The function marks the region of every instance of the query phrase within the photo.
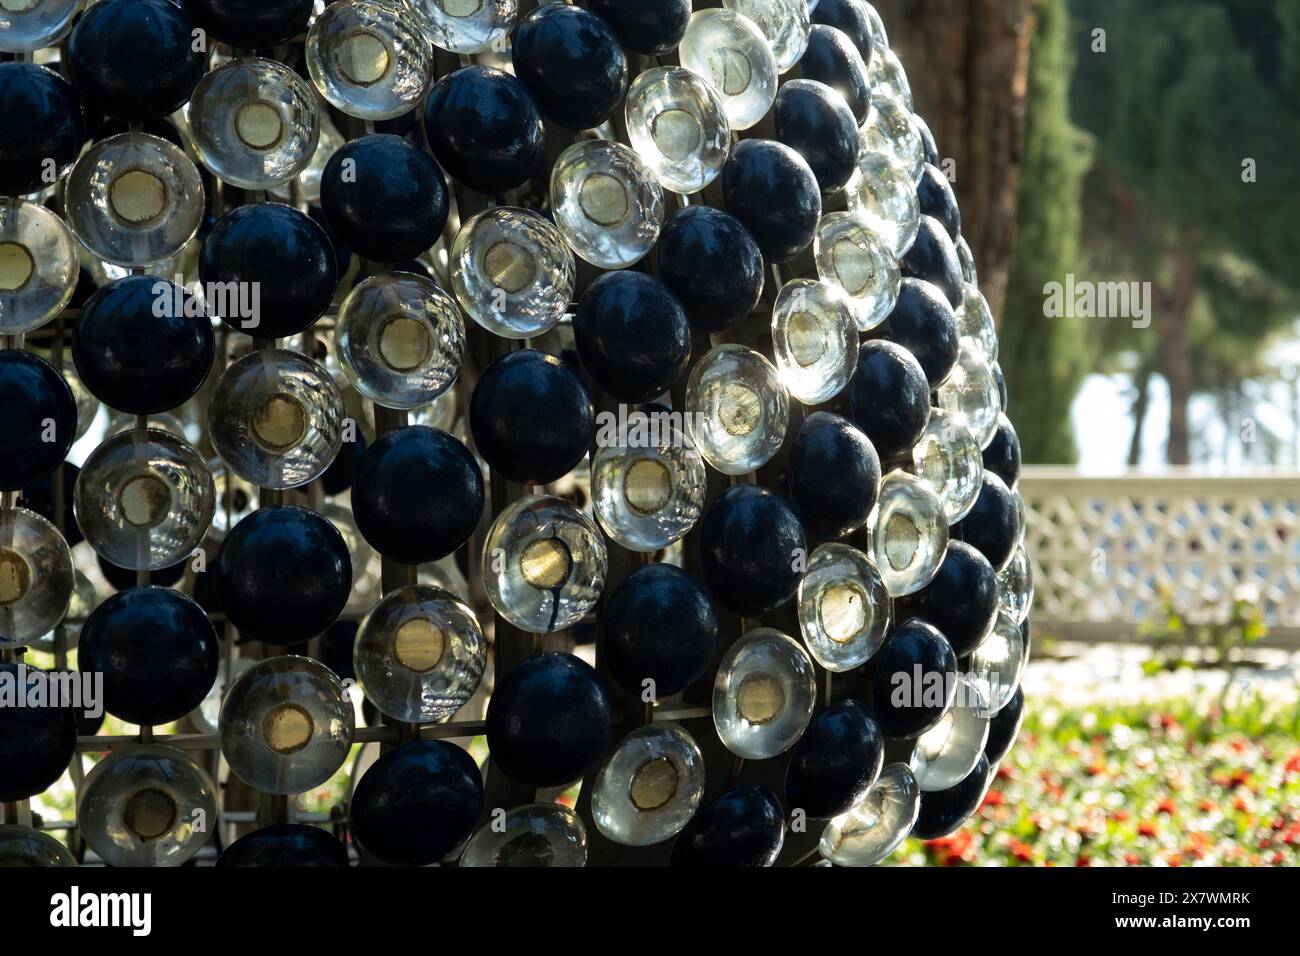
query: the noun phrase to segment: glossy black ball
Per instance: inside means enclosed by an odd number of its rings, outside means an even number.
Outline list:
[[[651,56],[662,56],[672,53],[683,38],[692,12],[690,0],[639,0],[632,2],[625,0],[588,0],[586,6],[611,26],[624,46],[636,52]]]
[[[216,867],[347,867],[349,863],[347,849],[339,839],[320,827],[297,824],[280,824],[256,830],[238,839],[223,851],[216,861]]]
[[[58,780],[67,769],[75,752],[78,729],[76,715],[70,707],[28,707],[0,706],[0,801],[5,802],[22,800],[43,792]],[[0,661],[0,679],[13,687],[15,694],[47,693],[48,676],[39,669],[29,665],[21,672],[17,662]]]
[[[645,679],[653,680],[655,696],[660,699],[679,693],[704,674],[713,658],[718,632],[718,621],[706,594],[690,575],[675,566],[657,563],[641,567],[622,580],[610,596],[605,610],[601,656],[612,677],[628,692],[641,695]]]
[[[605,392],[619,401],[636,403],[649,401],[664,393],[686,370],[691,355],[691,332],[685,310],[671,290],[659,279],[639,272],[619,271],[604,274],[591,284],[583,295],[572,324],[578,353],[584,367]]]
[[[101,555],[96,555],[96,564],[105,580],[114,590],[123,591],[136,587],[138,580],[138,572],[133,569],[123,568],[108,561]],[[173,566],[152,571],[150,577],[151,583],[163,587],[172,587],[183,577],[188,563],[188,559],[184,559]]]
[[[67,41],[66,58],[68,71],[89,110],[131,120],[159,119],[175,111],[189,99],[192,91],[207,69],[207,51],[195,49],[194,22],[181,4],[160,0],[101,0],[80,16]]]
[[[517,23],[511,39],[511,55],[515,74],[528,88],[545,117],[563,127],[579,130],[592,128],[603,124],[620,104],[627,84],[627,62],[617,35],[603,19],[578,7],[561,4],[546,4],[533,9]]]
[[[403,138],[390,134],[371,134],[346,144],[331,155],[321,179],[321,206],[331,230],[349,247],[364,258],[383,263],[393,263],[419,256],[438,240],[446,223],[449,209],[448,190],[441,171],[428,153]]]
[[[441,740],[407,742],[380,756],[358,782],[351,805],[351,819],[356,839],[364,848],[386,863],[413,866],[427,866],[450,854],[470,834],[482,808],[484,794],[481,774],[472,757],[462,748]]]
[[[771,867],[776,860],[784,842],[784,819],[779,799],[768,787],[750,784],[730,790],[698,810],[682,830],[671,851],[670,866],[715,868],[720,867]]]
[[[492,763],[516,782],[538,786],[557,786],[578,779],[604,752],[612,731],[612,717],[609,702],[599,677],[592,667],[570,653],[536,653],[499,677],[487,708],[486,735]]]
[[[840,192],[851,178],[855,170],[859,146],[859,130],[852,112],[843,98],[824,83],[806,79],[793,79],[782,84],[775,99],[774,120],[777,139],[800,154],[809,165],[823,194]]]
[[[747,227],[763,255],[771,262],[785,262],[797,255],[812,242],[822,210],[819,183],[806,160],[791,147],[772,140],[751,139],[740,142],[734,147],[722,170],[722,188],[727,209]]]
[[[541,115],[528,89],[514,76],[486,66],[469,66],[455,71],[440,79],[428,96],[425,107],[425,132],[434,156],[449,175],[473,189],[486,194],[497,194],[519,186],[541,169],[544,153],[544,133]]]
[[[793,809],[801,809],[812,819],[827,819],[845,812],[862,800],[879,775],[884,759],[884,738],[865,705],[854,699],[845,699],[832,704],[815,715],[792,752],[785,780],[786,803]]]
[[[876,659],[872,698],[875,720],[885,736],[892,739],[910,739],[918,737],[938,723],[954,700],[956,689],[957,658],[947,639],[933,626],[917,618],[910,618],[895,627]]]
[[[805,553],[806,541],[803,527],[795,514],[781,497],[768,489],[752,485],[736,485],[719,495],[710,506],[702,519],[700,540],[704,577],[713,596],[724,608],[745,616],[758,616],[784,604],[794,596],[801,574],[795,568],[798,554]]]
[[[901,600],[901,605],[908,613],[917,615],[938,629],[947,638],[957,657],[963,657],[975,650],[989,634],[996,618],[998,607],[998,587],[992,566],[983,554],[970,545],[958,540],[950,540],[943,559],[935,575],[927,585],[919,591]]]
[[[47,160],[54,160],[56,175],[61,176],[76,160],[86,139],[86,126],[81,103],[73,87],[59,75],[44,67],[28,63],[0,63],[0,127],[4,132],[0,139],[0,196],[18,196],[42,190],[53,183],[47,179]]]
[[[931,166],[940,167],[942,162],[933,133],[923,117],[914,112],[912,116],[913,122],[922,139],[924,161]]]
[[[280,646],[297,643],[323,633],[338,617],[346,605],[351,588],[352,572],[350,555],[342,535],[327,519],[309,510],[293,506],[271,506],[252,512],[226,534],[215,564],[218,599],[229,618],[245,637]]]
[[[115,410],[138,415],[153,414],[178,407],[195,394],[206,378],[214,360],[215,342],[211,324],[196,296],[168,280],[143,275],[123,277],[98,290],[82,309],[74,327],[71,350],[77,372],[86,388],[99,400]]]
[[[331,496],[340,494],[352,486],[361,456],[367,446],[364,435],[357,431],[355,441],[346,441],[341,445],[339,453],[321,477],[321,484],[326,495]]]
[[[865,524],[877,500],[881,475],[880,462],[874,447],[865,434],[846,419],[829,412],[816,412],[805,420],[796,437],[790,458],[789,477],[790,496],[803,525],[812,536],[827,539],[842,538]]]
[[[306,32],[313,5],[312,0],[185,0],[185,5],[197,24],[207,30],[210,35],[234,47],[252,49],[276,46]]]
[[[997,474],[985,471],[980,492],[972,509],[959,523],[953,526],[953,534],[979,550],[999,573],[1009,564],[1019,541],[1020,530],[1020,517],[1015,495]]]
[[[869,63],[873,53],[874,35],[869,14],[862,0],[820,0],[810,12],[810,19],[812,23],[836,28],[844,32],[850,39],[865,61]]]
[[[799,64],[803,78],[823,83],[838,92],[845,99],[859,127],[866,121],[871,109],[871,90],[867,75],[867,63],[848,36],[836,28],[820,24],[812,26],[808,45]]]
[[[948,378],[959,357],[959,336],[955,312],[941,291],[929,282],[906,277],[901,281],[895,305],[887,320],[887,327],[890,340],[904,347],[916,358],[925,374],[931,390],[936,389]]]
[[[933,217],[943,225],[954,244],[961,234],[961,217],[956,197],[948,178],[935,166],[927,162],[923,169],[921,178],[917,185],[917,192],[920,214]]]
[[[975,813],[987,792],[992,776],[992,768],[987,757],[982,753],[975,767],[961,782],[946,790],[922,792],[918,816],[911,832],[911,836],[924,840],[938,839],[955,831]]]
[[[1011,699],[991,719],[988,738],[985,746],[984,753],[991,765],[995,765],[1004,758],[1013,745],[1018,735],[1024,719],[1024,699],[1023,688],[1018,687]]]
[[[678,210],[662,229],[658,246],[658,265],[660,277],[684,304],[690,324],[699,330],[713,332],[723,331],[751,312],[758,303],[763,287],[763,258],[757,243],[743,223],[733,215],[711,207],[695,205]]]
[[[311,326],[330,305],[339,280],[337,258],[326,231],[309,216],[288,205],[267,202],[243,205],[221,216],[203,243],[199,258],[199,276],[204,283],[238,283],[238,288],[257,289],[255,315],[235,315],[230,308],[222,310],[232,314],[217,316],[230,327],[261,338],[280,338],[296,335]]]
[[[525,348],[500,357],[484,370],[474,388],[470,406],[470,427],[477,450],[491,468],[513,482],[544,484],[568,474],[586,455],[594,434],[594,411],[589,394],[576,372],[561,360],[545,352]]]
[[[424,426],[408,426],[388,433],[369,446],[360,459],[353,484],[352,505],[358,529],[369,544],[382,555],[407,565],[436,561],[459,548],[475,530],[483,510],[484,492],[482,477],[476,459],[460,441],[445,432]]]
[[[868,340],[860,346],[857,366],[851,381],[853,422],[867,435],[883,462],[895,461],[908,455],[928,424],[930,416],[930,388],[925,372],[910,351],[895,343],[882,340]]]
[[[1000,407],[1004,409],[1008,408],[1009,402],[1009,398],[1005,376],[998,362],[994,362],[992,366],[993,374],[999,391]]]
[[[29,352],[13,349],[0,350],[0,407],[3,411],[3,426],[0,430],[0,491],[18,490],[38,482],[50,475],[65,458],[74,440],[77,421],[75,404],[71,390],[62,376],[48,363]]]
[[[997,427],[989,445],[984,448],[982,455],[984,468],[1000,477],[1010,490],[1014,490],[1017,486],[1021,471],[1021,446],[1014,427],[1005,415],[1000,415]]]
[[[954,310],[962,306],[964,287],[960,264],[954,243],[941,223],[932,216],[922,215],[916,239],[900,261],[900,270],[903,276],[925,280],[937,286],[943,293]]]
[[[190,598],[168,587],[144,586],[116,592],[96,608],[82,626],[77,665],[83,674],[103,674],[103,706],[108,713],[134,724],[159,725],[182,718],[201,703],[216,681],[220,657],[218,637],[204,610]]]

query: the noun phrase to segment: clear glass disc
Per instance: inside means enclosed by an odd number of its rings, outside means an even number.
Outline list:
[[[471,837],[458,864],[462,867],[546,868],[584,867],[587,856],[587,837],[585,828],[577,814],[567,807],[556,803],[535,803],[513,808],[507,812],[500,824],[494,821],[484,826]]]
[[[845,672],[868,661],[883,645],[890,622],[890,600],[882,576],[869,557],[851,546],[839,543],[821,544],[813,551],[799,585],[797,601],[800,630],[808,649],[819,664],[830,672]]]
[[[910,833],[919,813],[921,792],[909,767],[904,763],[893,763],[885,766],[876,782],[861,801],[846,813],[832,819],[823,832],[819,846],[822,857],[839,866],[863,867],[875,865],[890,856]]]
[[[941,791],[959,784],[975,767],[984,749],[989,734],[991,712],[983,695],[964,674],[958,674],[954,701],[935,726],[923,733],[916,741],[910,764],[919,788],[924,792]]]
[[[808,4],[803,0],[723,0],[723,7],[749,18],[762,32],[770,47],[779,73],[784,74],[796,64],[806,50],[810,37],[811,27]]]
[[[909,106],[884,88],[873,87],[870,113],[860,129],[860,156],[870,152],[880,152],[890,157],[904,172],[913,184],[918,182],[924,169],[924,146],[920,132],[912,118]]]
[[[712,348],[696,365],[689,379],[686,395],[687,424],[689,437],[710,465],[724,474],[737,475],[753,471],[770,461],[783,444],[788,418],[788,397],[776,368],[760,353],[741,345],[724,344]]]
[[[427,24],[427,31],[434,45],[449,52],[466,54],[481,53],[491,49],[494,43],[503,43],[512,29],[517,12],[517,0],[410,0],[412,6],[422,14]]]
[[[910,111],[914,109],[912,92],[904,69],[896,53],[887,47],[874,49],[868,64],[867,80],[873,91],[880,89],[898,100]]]
[[[663,217],[663,199],[661,187],[634,150],[620,143],[603,140],[581,140],[568,147],[555,162],[550,179],[551,208],[555,223],[573,251],[584,260],[602,269],[620,269],[636,263],[650,251],[658,237]]]
[[[867,151],[859,155],[854,173],[845,189],[848,207],[885,242],[896,258],[901,258],[914,242],[920,226],[920,208],[915,186],[904,169],[889,155],[883,152]]]
[[[0,512],[0,647],[20,645],[46,634],[63,619],[69,608],[74,588],[74,569],[68,545],[54,525],[35,512],[22,508],[2,508]]]
[[[817,225],[814,246],[814,257],[820,278],[837,286],[847,295],[852,306],[859,331],[869,331],[885,320],[893,309],[901,283],[898,260],[887,242],[854,213],[843,211],[825,214]]]
[[[880,570],[890,597],[901,597],[918,591],[932,580],[945,555],[948,539],[948,522],[940,500],[928,483],[908,473],[896,470],[888,473],[882,481],[878,500],[868,525],[873,562]]]
[[[74,867],[78,865],[76,859],[68,849],[47,833],[28,827],[15,824],[0,824],[0,869],[27,867]]]
[[[1035,588],[1032,565],[1028,556],[1022,540],[1018,545],[1009,563],[997,576],[1000,606],[1018,626],[1027,618],[1033,602]]]
[[[970,431],[956,416],[942,409],[932,408],[929,423],[912,450],[912,472],[929,486],[941,500],[948,525],[955,524],[969,513],[976,501],[982,486],[983,466],[981,451]]]
[[[955,245],[964,281],[978,287],[978,276],[974,261],[973,254],[965,237],[959,235]]]
[[[853,308],[839,286],[823,281],[795,278],[781,287],[774,305],[771,328],[775,359],[781,381],[790,396],[806,405],[822,404],[840,393],[853,375],[858,357],[858,332]]]
[[[693,13],[678,49],[681,64],[708,82],[719,96],[732,130],[748,129],[764,117],[774,103],[778,80],[777,64],[771,48],[759,27],[746,17],[730,10],[704,9]]]
[[[600,448],[592,464],[592,496],[594,509],[600,525],[611,538],[627,549],[640,552],[654,552],[684,537],[696,523],[703,509],[706,487],[706,474],[702,457],[676,428],[665,428],[655,444],[643,447],[615,445]]]
[[[793,746],[803,734],[811,718],[816,692],[814,665],[804,648],[790,637],[772,628],[760,627],[748,632],[735,641],[723,656],[715,678],[712,701],[713,719],[720,738],[729,751],[744,759],[765,759],[781,753]]]
[[[0,5],[0,53],[29,53],[47,47],[53,46],[70,31],[75,17],[82,7],[82,0],[8,0]]]
[[[968,428],[981,449],[987,447],[995,435],[1001,407],[999,389],[990,364],[980,349],[962,348],[959,352],[958,362],[942,385],[936,391],[937,406],[951,413],[954,418]]]
[[[630,142],[642,160],[664,188],[682,194],[694,193],[711,183],[719,174],[729,155],[731,135],[728,119],[719,95],[699,75],[681,67],[659,67],[645,71],[632,80],[625,101],[625,118]]]
[[[987,701],[991,714],[1001,710],[1011,699],[1019,686],[1026,662],[1023,637],[1019,625],[1010,614],[1000,607],[991,632],[973,653],[970,660],[970,671],[976,675],[973,683]]]
[[[960,344],[964,350],[980,350],[988,362],[996,361],[998,356],[998,339],[994,320],[990,307],[978,287],[966,280],[963,286],[963,301],[956,314]]]
[[[699,807],[705,788],[704,758],[694,740],[683,728],[673,723],[655,723],[637,729],[628,734],[598,774],[592,793],[592,817],[601,833],[616,843],[634,846],[647,846],[662,842],[679,833]]]
[[[59,217],[40,205],[18,200],[10,200],[0,204],[0,335],[19,335],[40,327],[50,320],[67,305],[75,290],[78,279],[78,246],[71,232]]]

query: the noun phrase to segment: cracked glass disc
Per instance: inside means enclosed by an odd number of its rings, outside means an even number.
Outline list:
[[[306,64],[315,87],[328,102],[345,113],[366,120],[383,120],[400,116],[415,107],[423,97],[433,71],[434,52],[423,17],[407,5],[396,0],[347,0],[330,4],[313,21],[306,40]]]
[[[809,5],[803,0],[723,0],[723,7],[749,18],[760,30],[769,44],[779,74],[784,74],[799,61],[806,49],[810,38],[811,25],[809,15]]]
[[[179,866],[196,854],[208,841],[218,822],[215,786],[209,776],[191,756],[179,750],[161,745],[135,745],[111,753],[92,767],[80,789],[77,801],[77,823],[87,845],[110,866]]]
[[[775,359],[781,381],[790,396],[801,403],[812,405],[824,403],[840,393],[854,373],[858,356],[858,334],[853,308],[839,287],[828,282],[809,279],[794,279],[781,287],[774,305],[771,330]]]
[[[603,140],[582,140],[567,148],[556,161],[550,177],[550,191],[552,214],[556,225],[574,252],[587,262],[604,269],[620,269],[636,263],[650,251],[658,237],[663,217],[663,198],[661,188],[634,150],[620,143]]]
[[[1019,625],[1027,618],[1032,605],[1035,589],[1032,566],[1022,540],[1018,545],[1009,563],[997,576],[1000,607]]]
[[[569,808],[557,803],[535,803],[514,808],[501,815],[497,815],[471,837],[459,861],[460,867],[547,868],[583,867],[587,857],[587,837],[585,828],[577,814]]]
[[[188,118],[196,150],[203,164],[222,180],[245,189],[267,189],[285,183],[307,167],[317,147],[320,128],[316,97],[310,85],[289,67],[272,60],[251,57],[233,60],[206,74],[197,85],[190,100]]]
[[[730,145],[730,126],[721,99],[700,76],[683,67],[658,67],[646,71],[633,79],[627,93],[624,110],[629,140],[641,159],[664,188],[680,194],[690,194],[704,188],[718,176],[729,155]]]
[[[706,475],[702,457],[676,428],[667,428],[655,445],[644,447],[605,446],[599,449],[592,464],[592,496],[595,513],[602,528],[617,543],[632,551],[654,552],[684,537],[698,520],[703,508],[706,488]]]
[[[885,766],[876,782],[861,801],[846,813],[832,819],[823,832],[818,848],[823,858],[841,866],[862,867],[875,865],[890,856],[910,833],[920,810],[920,790],[909,767],[903,763],[893,763]]]
[[[219,379],[211,395],[208,417],[212,444],[227,466],[242,478],[264,488],[284,489],[302,486],[323,474],[337,455],[342,444],[346,412],[341,391],[325,368],[300,353],[282,349],[252,352],[229,366]]]
[[[1026,662],[1024,644],[1019,625],[1004,609],[999,608],[992,631],[971,655],[969,669],[975,675],[974,684],[988,704],[990,712],[995,713],[1005,707],[1017,690]]]
[[[914,110],[912,91],[904,69],[897,55],[887,46],[875,48],[868,63],[867,80],[873,91],[880,90],[899,100],[908,111]]]
[[[329,780],[346,761],[354,736],[354,707],[342,683],[325,665],[307,657],[283,656],[257,662],[233,682],[221,708],[219,719],[221,751],[235,774],[251,786],[266,793],[293,794],[304,792]]]
[[[966,516],[974,505],[981,489],[984,468],[980,448],[966,426],[952,414],[942,409],[933,408],[926,428],[912,450],[912,472],[929,486],[939,498],[950,526]]]
[[[554,327],[568,311],[574,288],[576,270],[573,255],[557,227],[535,212],[515,207],[496,207],[479,213],[462,226],[453,243],[450,266],[453,292],[465,312],[486,330],[507,338],[520,339],[536,336]]]
[[[78,865],[76,859],[68,849],[48,834],[32,828],[13,824],[0,824],[0,869],[11,867],[74,867]]]
[[[162,262],[178,254],[196,234],[205,211],[203,186],[197,168],[180,148],[163,139],[140,132],[126,132],[95,143],[78,158],[66,181],[65,208],[69,228],[93,254],[116,266],[143,267]]]
[[[776,368],[757,351],[735,344],[723,344],[713,348],[698,362],[689,379],[685,400],[689,437],[710,465],[724,474],[739,475],[753,471],[770,461],[783,444],[788,418],[788,398]]]
[[[20,645],[46,634],[63,619],[69,608],[74,588],[74,569],[68,545],[54,525],[35,512],[22,508],[2,508],[0,512],[0,647]]]
[[[482,53],[493,47],[494,43],[503,45],[512,28],[517,12],[517,0],[411,0],[411,4],[426,20],[426,31],[436,47],[455,53]]]
[[[854,213],[844,211],[825,214],[817,225],[814,247],[814,255],[819,277],[837,286],[847,295],[853,308],[859,331],[869,331],[885,320],[893,309],[901,283],[898,261],[887,242]]]
[[[216,493],[212,475],[196,449],[179,437],[159,429],[120,431],[101,444],[83,464],[74,489],[74,513],[84,536],[96,553],[122,569],[155,571],[173,566],[188,557],[203,539],[214,515]]]
[[[800,628],[805,644],[818,663],[831,672],[845,672],[868,661],[883,645],[890,622],[890,601],[881,574],[867,555],[846,544],[830,543],[818,546],[811,555],[798,589],[797,603]]]
[[[68,33],[75,17],[82,7],[82,0],[6,0],[0,3],[0,52],[11,53],[27,53],[54,45]]]
[[[948,540],[948,522],[939,498],[927,483],[913,475],[896,470],[886,475],[881,484],[878,500],[868,526],[873,561],[880,571],[890,597],[901,597],[918,591],[932,580],[944,556]]]
[[[591,799],[592,818],[600,832],[616,843],[634,846],[648,846],[667,840],[681,831],[699,807],[705,788],[705,769],[703,756],[692,737],[681,727],[672,723],[655,723],[634,730],[623,740],[597,776]]]
[[[607,566],[605,543],[594,521],[565,499],[544,495],[521,499],[500,513],[493,524],[485,542],[482,562],[485,588],[492,606],[513,626],[536,634],[561,630],[576,623],[595,606],[604,585]]]
[[[746,17],[730,10],[707,9],[694,11],[678,49],[681,64],[708,82],[719,96],[732,130],[748,129],[764,117],[774,103],[778,80],[777,64],[771,48],[759,27]]]
[[[767,759],[783,752],[799,741],[811,718],[816,692],[814,664],[801,645],[788,636],[772,628],[760,627],[750,631],[734,642],[723,656],[715,678],[712,699],[713,720],[720,738],[730,752],[745,759]]]
[[[965,281],[963,287],[963,301],[956,313],[958,331],[961,348],[965,350],[980,350],[989,363],[997,360],[998,354],[998,339],[995,325],[991,310],[985,298],[978,288],[969,281]]]
[[[72,234],[60,218],[42,206],[12,199],[0,205],[0,334],[17,335],[31,331],[45,324],[66,306],[75,291],[78,278],[78,247]]]
[[[407,723],[443,722],[451,718],[478,689],[486,666],[487,644],[472,610],[455,595],[434,587],[416,584],[393,590],[380,600],[361,623],[354,646],[354,671],[367,698],[383,713]]]
[[[465,349],[465,327],[457,301],[431,279],[411,273],[393,272],[369,277],[349,293],[339,310],[335,332],[336,350],[345,374],[361,394],[386,408],[411,409],[428,404],[449,390],[460,371]]]
[[[920,226],[920,208],[915,186],[901,166],[889,155],[874,150],[859,154],[854,173],[845,189],[849,210],[854,213],[885,242],[896,258],[901,258],[914,242]]]
[[[926,792],[945,790],[961,782],[975,767],[984,750],[989,734],[991,713],[982,694],[964,674],[958,674],[954,701],[935,726],[923,733],[916,741],[910,765],[920,790]]]
[[[990,364],[979,349],[962,348],[959,352],[958,361],[945,381],[936,391],[936,404],[942,409],[951,413],[954,418],[968,428],[981,449],[988,446],[996,433],[1001,404],[999,389]]]
[[[918,181],[924,169],[924,146],[920,132],[912,118],[910,107],[894,95],[881,88],[873,88],[870,113],[860,130],[860,156],[870,152],[880,152],[890,157],[903,171],[914,185]]]

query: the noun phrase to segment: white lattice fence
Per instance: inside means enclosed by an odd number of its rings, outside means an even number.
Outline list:
[[[1164,590],[1172,593],[1178,606],[1193,620],[1221,619],[1235,594],[1246,593],[1260,605],[1270,630],[1269,644],[1300,646],[1300,474],[1271,472],[1244,477],[1222,477],[1175,469],[1162,476],[1083,477],[1068,468],[1026,468],[1020,482],[1028,517],[1027,543],[1036,574],[1035,620],[1056,635],[1081,639],[1123,639],[1158,608]]]

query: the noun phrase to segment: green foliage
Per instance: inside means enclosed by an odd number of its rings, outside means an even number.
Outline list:
[[[1238,662],[1235,652],[1262,639],[1268,632],[1257,604],[1242,597],[1233,600],[1227,620],[1196,623],[1188,620],[1188,616],[1178,605],[1172,594],[1166,593],[1162,597],[1159,612],[1139,625],[1139,636],[1151,644],[1152,656],[1142,665],[1147,673],[1193,666],[1197,663],[1216,668],[1234,667]],[[1195,659],[1189,653],[1193,648],[1199,652]]]

